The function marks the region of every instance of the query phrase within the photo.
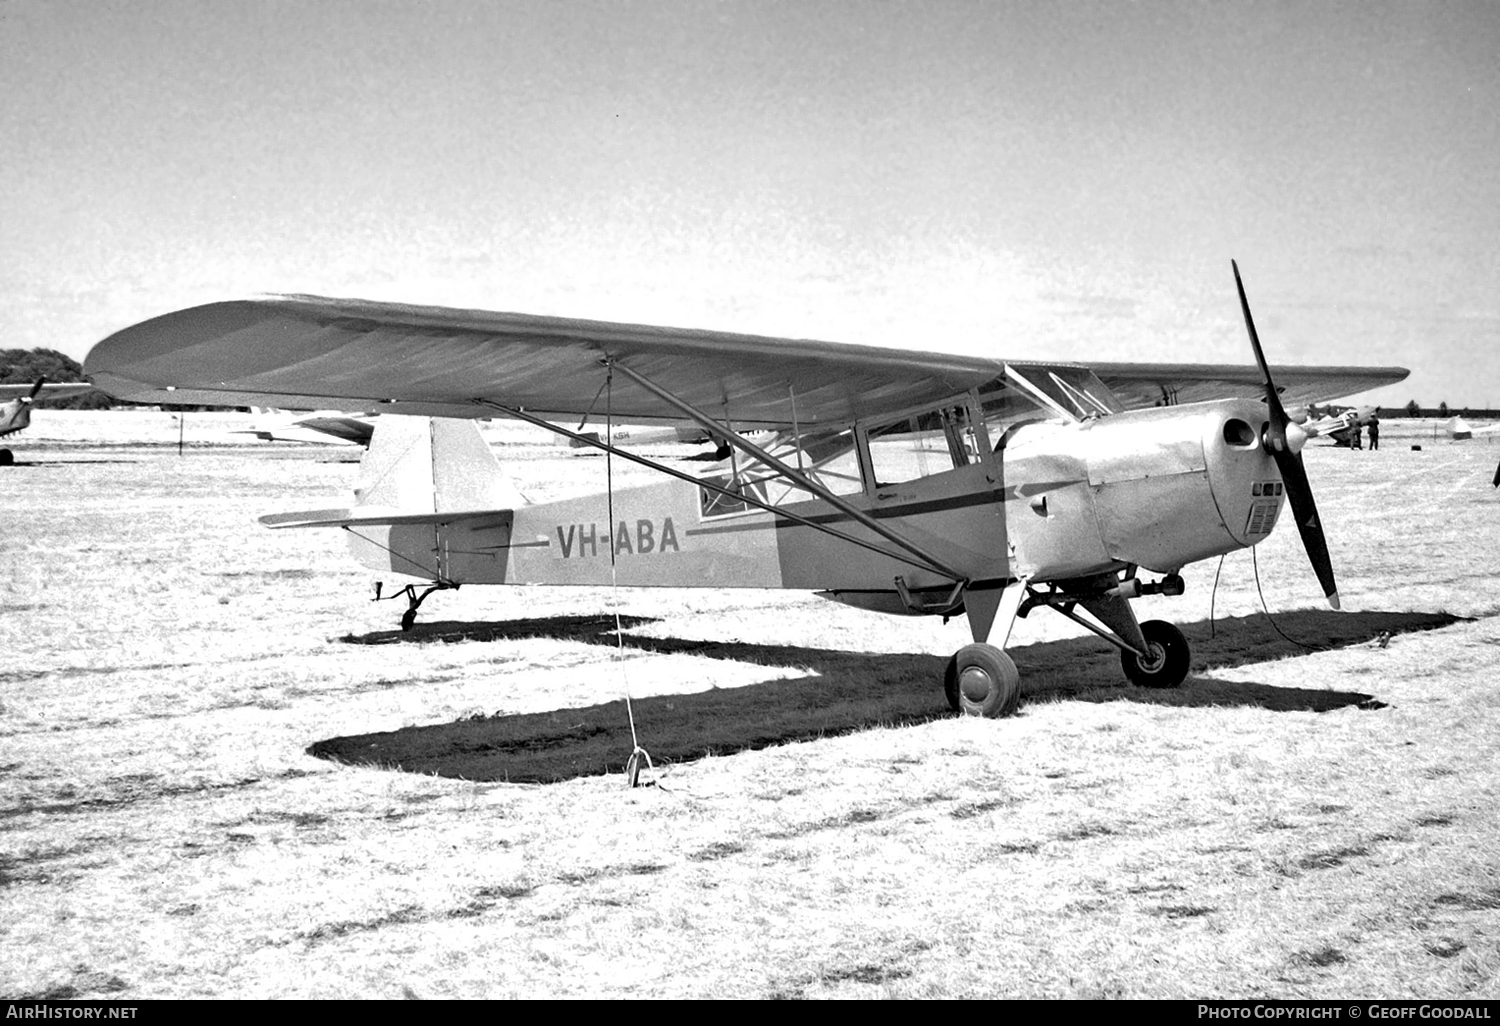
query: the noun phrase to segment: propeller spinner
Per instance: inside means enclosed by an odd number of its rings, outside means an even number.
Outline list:
[[[1288,415],[1281,402],[1260,344],[1236,262],[1231,261],[1239,298],[1252,348],[1265,384],[1269,423],[1262,442],[1264,448],[1273,458],[1283,479],[1288,499],[1307,555],[1333,609],[1341,607],[1326,541],[1300,451],[1308,436]]]

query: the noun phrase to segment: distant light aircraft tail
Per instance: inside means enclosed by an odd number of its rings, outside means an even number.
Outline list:
[[[403,514],[513,509],[528,502],[505,475],[474,421],[396,416],[379,417],[368,450],[362,460],[355,494],[358,507],[385,507]]]

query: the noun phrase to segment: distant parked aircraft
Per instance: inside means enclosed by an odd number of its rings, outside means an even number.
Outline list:
[[[1302,422],[1302,427],[1309,435],[1330,437],[1337,447],[1350,447],[1356,433],[1369,423],[1376,413],[1376,406],[1351,407],[1342,409],[1330,406],[1325,408],[1325,415],[1318,417],[1311,416],[1316,407],[1309,407],[1309,419]]]
[[[253,434],[262,441],[290,441],[320,444],[353,444],[368,447],[374,428],[374,414],[349,415],[337,410],[329,410],[310,412],[295,412],[262,407],[251,407],[252,413],[257,416],[249,428],[237,430],[233,433]]]
[[[32,385],[12,384],[0,384],[0,437],[22,431],[30,425],[31,407],[36,398],[65,398],[91,391],[93,387],[86,383],[48,385],[42,377]],[[0,466],[12,465],[15,457],[9,448],[0,448]]]
[[[1473,429],[1462,416],[1454,416],[1448,423],[1446,429],[1450,438],[1454,440],[1468,440],[1477,434],[1482,435],[1500,432],[1500,425],[1491,425]]]

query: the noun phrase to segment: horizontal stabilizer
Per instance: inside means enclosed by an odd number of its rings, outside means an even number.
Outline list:
[[[363,506],[354,508],[341,508],[288,512],[267,515],[259,518],[259,523],[271,529],[414,525],[442,525],[479,518],[493,518],[508,523],[511,510],[483,510],[403,513],[392,509]]]

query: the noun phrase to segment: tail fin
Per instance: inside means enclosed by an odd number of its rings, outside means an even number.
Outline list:
[[[404,514],[513,509],[528,502],[505,475],[474,421],[383,415],[376,420],[374,433],[360,467],[359,483],[355,491],[357,506],[383,507]]]
[[[351,552],[364,566],[448,584],[506,582],[512,511],[527,501],[506,478],[474,421],[383,415],[378,418],[370,445],[362,461],[355,507],[276,514],[260,518],[263,525],[273,528],[336,527],[346,529]]]
[[[386,525],[433,525],[450,522],[456,514],[508,512],[530,503],[503,473],[498,462],[473,421],[386,415],[378,417],[370,445],[361,462],[354,507],[290,512],[261,516],[262,525],[273,528],[340,527]]]

